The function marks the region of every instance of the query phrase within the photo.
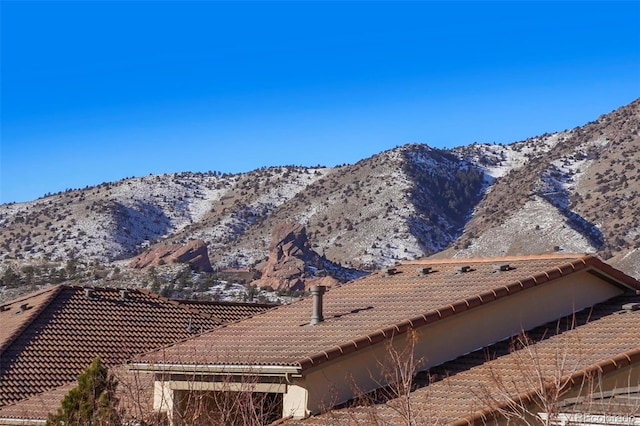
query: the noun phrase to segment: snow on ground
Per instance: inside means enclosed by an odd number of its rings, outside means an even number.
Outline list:
[[[558,251],[570,253],[591,253],[596,251],[595,247],[580,233],[570,227],[565,216],[549,203],[539,197],[535,197],[498,227],[487,231],[473,241],[471,246],[458,252],[455,257],[479,257],[532,254],[548,252],[555,247]]]
[[[490,180],[504,176],[512,170],[516,170],[521,168],[534,156],[547,152],[568,137],[569,132],[560,132],[506,145],[498,144],[478,143],[453,149],[452,152],[460,158],[470,162],[481,168],[490,178]]]
[[[31,201],[29,202],[14,203],[4,204],[0,205],[0,226],[4,226],[7,219],[26,211],[32,206],[36,205],[37,201]]]
[[[624,271],[628,274],[639,280],[640,280],[640,249],[637,248],[630,251],[623,256],[615,257],[607,261],[617,268]]]
[[[168,215],[171,221],[173,230],[178,230],[192,222],[200,220],[210,209],[212,205],[220,199],[237,178],[233,176],[224,178],[216,175],[185,173],[176,173],[165,175],[151,175],[146,177],[128,180],[117,186],[113,191],[113,197],[134,210],[138,205],[147,203],[157,206]]]
[[[579,145],[572,154],[567,154],[553,161],[546,171],[542,174],[540,192],[543,196],[558,208],[565,209],[569,208],[569,197],[574,192],[579,181],[594,160],[589,159],[588,153],[589,149],[595,146],[605,146],[609,141],[605,138],[600,138]]]

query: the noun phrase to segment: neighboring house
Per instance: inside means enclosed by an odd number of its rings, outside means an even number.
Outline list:
[[[392,380],[384,371],[394,369],[398,354],[406,354],[409,347],[417,370],[426,371],[467,354],[605,301],[636,294],[640,287],[639,282],[590,255],[547,255],[486,259],[427,260],[408,262],[331,289],[323,296],[324,288],[311,289],[315,296],[276,308],[262,315],[224,326],[174,345],[139,356],[128,367],[135,372],[152,372],[155,382],[154,408],[166,412],[173,426],[193,421],[193,401],[211,405],[198,407],[197,416],[218,416],[216,402],[228,395],[250,392],[277,407],[281,417],[303,418],[319,413],[388,384]],[[632,338],[620,351],[612,351],[623,355],[639,346]],[[463,419],[485,408],[480,406],[465,407]],[[473,398],[461,384],[457,392],[467,402]],[[452,391],[448,388],[440,396],[448,401]]]
[[[115,369],[136,355],[183,340],[226,323],[255,315],[270,309],[271,305],[219,302],[178,301],[165,298],[144,290],[134,289],[102,288],[56,285],[0,305],[0,424],[17,424],[42,423],[48,413],[56,409],[65,393],[76,384],[77,376],[99,355],[108,367]],[[126,391],[132,383],[122,383],[122,391]],[[141,397],[132,393],[131,398]]]

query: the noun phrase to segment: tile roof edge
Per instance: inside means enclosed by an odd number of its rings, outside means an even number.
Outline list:
[[[440,320],[514,294],[535,286],[539,285],[584,269],[590,266],[598,270],[605,265],[609,273],[617,276],[616,269],[606,264],[596,257],[591,255],[586,255],[574,258],[563,256],[556,256],[559,258],[574,259],[574,260],[516,281],[504,286],[497,287],[489,291],[460,300],[451,303],[428,311],[421,315],[413,317],[366,335],[305,357],[297,360],[303,370],[317,366],[323,363],[391,338],[405,333],[410,329],[415,329]],[[628,279],[635,280],[625,275]]]
[[[168,303],[183,309],[191,314],[197,315],[203,318],[214,320],[221,324],[225,323],[222,319],[214,315],[203,312],[198,306],[199,301],[183,299],[173,299],[162,296],[145,288],[135,288],[127,290],[137,291],[149,297],[157,300],[163,303]],[[223,302],[213,301],[201,301],[205,304],[210,305],[233,306],[241,306],[246,307],[250,306],[267,307],[274,307],[279,305],[265,304],[255,304],[247,302],[231,302],[227,301]],[[261,313],[260,312],[242,319],[246,319]]]
[[[272,307],[281,306],[281,304],[273,303],[262,303],[246,302],[224,301],[202,300],[180,299],[171,299],[176,300],[182,303],[189,304],[215,305],[224,306],[238,306],[249,307],[253,306],[266,307]]]
[[[588,257],[593,255],[586,253],[548,253],[546,254],[540,254],[516,256],[486,257],[454,258],[450,258],[442,259],[434,258],[418,259],[410,261],[405,261],[401,262],[401,265],[440,265],[466,263],[491,263],[513,261],[540,260],[568,259],[579,259]]]
[[[0,407],[0,422],[5,419],[10,420],[18,420],[33,421],[37,424],[41,424],[47,419],[42,419],[36,416],[31,416],[29,417],[25,416],[19,417],[17,416],[3,417],[2,410],[10,409],[15,406],[27,402],[32,399],[39,398],[45,395],[51,394],[53,392],[59,392],[64,394],[63,397],[68,393],[68,391],[77,386],[77,380],[73,381],[70,381],[59,386],[33,394],[26,398],[21,399]]]
[[[63,287],[68,286],[64,284],[57,284],[51,286],[45,287],[22,295],[15,299],[7,301],[0,303],[2,305],[17,304],[31,298],[39,296],[45,293],[50,292],[54,290],[58,287]]]
[[[625,286],[636,291],[640,291],[640,281],[618,269],[606,263],[596,256],[590,255],[585,257],[585,263],[589,266],[597,271],[599,276],[604,279],[617,285],[621,283]]]
[[[13,304],[21,302],[30,298],[39,296],[50,291],[50,295],[37,307],[28,320],[15,330],[13,334],[8,337],[0,347],[0,355],[2,355],[7,348],[11,345],[19,335],[32,324],[35,320],[57,296],[65,285],[58,284],[54,286],[31,293],[23,297],[10,302]]]
[[[640,348],[636,348],[592,364],[569,375],[562,377],[560,382],[565,383],[563,391],[567,391],[575,386],[579,386],[592,377],[599,375],[605,375],[620,369],[640,362]],[[513,405],[514,401],[518,401],[523,404],[529,404],[533,403],[539,390],[531,390],[522,393],[507,401],[497,404],[493,407],[483,409],[469,416],[450,423],[450,426],[463,426],[474,425],[478,421],[485,421],[494,419],[499,417],[499,411],[507,408]]]
[[[196,301],[176,299],[168,299],[171,301],[175,301],[179,307],[187,311],[187,312],[195,314],[205,318],[214,320],[221,324],[228,324],[239,321],[244,320],[263,313],[271,309],[266,309],[262,312],[257,312],[244,318],[233,321],[227,322],[215,315],[206,313],[201,310],[201,308]],[[225,302],[205,301],[208,306],[227,306],[250,307],[259,307],[270,308],[272,309],[281,305],[271,304],[256,304],[245,302],[241,302],[237,303],[229,301]]]
[[[139,292],[146,296],[156,300],[160,303],[164,303],[172,305],[184,310],[190,314],[196,315],[206,319],[210,319],[214,320],[219,323],[223,323],[222,319],[219,318],[211,314],[207,314],[201,311],[195,307],[192,307],[180,300],[176,299],[171,299],[149,290],[144,288],[133,289]]]

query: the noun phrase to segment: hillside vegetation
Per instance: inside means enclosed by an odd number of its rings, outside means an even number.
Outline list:
[[[153,245],[182,243],[199,238],[207,244],[212,265],[217,269],[255,267],[266,259],[273,227],[282,221],[303,223],[313,249],[334,263],[367,271],[400,261],[427,256],[491,256],[561,251],[574,252],[595,252],[636,277],[640,276],[640,212],[639,199],[640,99],[583,126],[506,145],[476,143],[448,150],[436,149],[423,144],[404,145],[348,165],[333,168],[289,166],[263,168],[239,174],[189,172],[131,178],[45,196],[34,201],[0,205],[0,265],[5,286],[13,273],[25,284],[30,267],[48,268],[48,279],[69,279],[68,262],[93,272],[83,275],[86,282],[99,283],[108,276],[127,274],[127,260]],[[144,286],[150,281],[146,278],[138,281]]]

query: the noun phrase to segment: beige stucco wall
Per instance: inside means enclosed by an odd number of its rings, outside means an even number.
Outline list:
[[[480,348],[549,322],[620,294],[622,290],[588,273],[584,272],[555,280],[436,322],[416,330],[415,361],[422,360],[420,371],[424,370]],[[294,380],[295,394],[285,395],[286,406],[289,411],[282,414],[302,417],[324,411],[335,405],[348,401],[358,394],[376,389],[388,384],[382,365],[389,362],[389,344],[382,343],[320,365],[317,369],[306,372],[303,377]],[[396,352],[401,353],[407,345],[407,334],[395,338],[392,343]],[[307,389],[302,393],[299,388]]]

